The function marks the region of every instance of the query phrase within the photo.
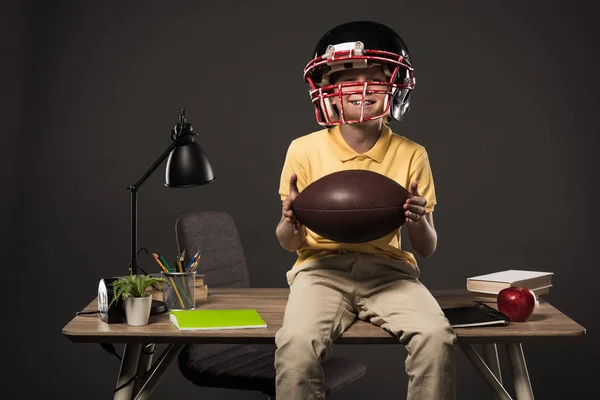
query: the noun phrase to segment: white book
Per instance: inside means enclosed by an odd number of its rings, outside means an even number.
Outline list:
[[[467,278],[467,282],[466,286],[469,291],[481,293],[496,294],[501,290],[507,287],[515,286],[519,286],[528,288],[539,294],[547,293],[552,284],[551,282],[553,274],[552,272],[524,270],[515,270],[511,269]]]

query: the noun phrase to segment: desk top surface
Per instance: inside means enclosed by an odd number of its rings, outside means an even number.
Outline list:
[[[203,331],[191,331],[181,332],[170,322],[168,313],[151,316],[148,325],[139,327],[130,326],[125,323],[108,324],[99,319],[95,314],[75,316],[62,330],[62,334],[74,342],[90,342],[119,343],[136,342],[161,343],[190,343],[194,342],[213,343],[274,343],[275,334],[282,324],[284,311],[289,291],[287,288],[217,288],[209,290],[209,298],[197,299],[196,305],[197,309],[215,309],[254,308],[259,312],[267,324],[268,328]],[[586,329],[541,298],[540,302],[527,322],[511,322],[508,326],[491,327],[455,328],[459,341],[469,343],[510,342],[524,342],[532,340],[575,338],[585,334]],[[367,322],[357,320],[335,343],[391,344],[397,343],[397,339],[390,333]],[[491,301],[490,297],[479,297],[465,290],[431,290],[442,308],[467,305],[471,304],[475,301]],[[85,311],[97,311],[97,298],[86,307]],[[159,292],[153,292],[154,298],[161,300],[163,295]],[[497,307],[493,302],[487,302],[490,306]]]

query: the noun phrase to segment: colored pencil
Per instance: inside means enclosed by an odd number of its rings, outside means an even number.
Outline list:
[[[166,268],[162,263],[159,258],[159,257],[156,253],[152,253],[153,256],[160,267],[163,271],[168,273],[169,272]]]
[[[183,273],[183,264],[185,253],[185,248],[180,255],[177,262],[177,265],[179,269],[179,271]]]
[[[196,260],[200,255],[200,251],[198,250],[194,256],[193,256],[188,265],[186,269],[186,271],[189,271]]]
[[[169,273],[170,272],[172,271],[169,265],[165,259],[161,254],[157,252],[156,254],[157,254],[160,260],[164,265],[167,269]]]
[[[180,302],[182,308],[186,307],[185,306],[180,294],[172,277],[170,276],[168,277],[171,282],[171,284]],[[164,272],[169,273],[170,271],[165,267],[161,261],[160,262],[159,255],[156,253],[152,253],[155,259],[161,268]]]

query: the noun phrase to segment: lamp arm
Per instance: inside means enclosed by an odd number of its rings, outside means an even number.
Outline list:
[[[159,157],[137,181],[127,189],[133,192],[137,190],[145,181],[160,165],[164,160],[168,157],[172,150],[179,145],[178,141],[173,140],[170,145]]]
[[[183,145],[189,144],[193,142],[195,133],[183,131],[183,134],[175,135],[172,136],[172,141],[170,145],[138,180],[127,189],[131,191],[131,231],[130,266],[132,275],[136,275],[138,266],[137,261],[137,191],[148,177],[154,172],[176,147]]]
[[[131,275],[136,275],[138,266],[137,259],[137,192],[139,188],[144,182],[159,166],[177,146],[181,144],[181,140],[172,140],[170,145],[138,180],[127,189],[131,191],[131,237],[130,260]]]

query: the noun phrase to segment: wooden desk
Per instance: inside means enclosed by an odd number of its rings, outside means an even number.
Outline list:
[[[149,325],[140,327],[129,326],[125,323],[107,325],[98,318],[76,316],[62,329],[63,334],[73,342],[112,343],[126,343],[116,388],[124,386],[115,393],[115,399],[143,399],[148,398],[164,372],[186,343],[244,343],[273,344],[275,335],[281,326],[289,289],[285,288],[241,288],[231,289],[218,288],[210,290],[209,297],[197,300],[197,308],[208,309],[231,308],[256,308],[267,324],[269,328],[211,331],[193,331],[181,332],[168,320],[168,314],[151,316]],[[517,399],[534,399],[521,344],[530,341],[551,341],[577,338],[585,335],[585,329],[541,298],[538,306],[528,321],[499,327],[455,328],[458,344],[497,396],[501,399],[512,399],[504,387],[498,359],[497,344],[503,344],[506,349]],[[398,340],[393,335],[369,323],[358,320],[334,343],[339,344],[397,344]],[[464,290],[432,291],[442,308],[472,304],[475,300],[490,300],[490,298],[480,298]],[[152,364],[152,354],[157,343],[169,344],[160,356]],[[96,299],[85,308],[86,312],[98,309]],[[475,349],[475,344],[482,344],[482,356]],[[159,291],[152,294],[156,299],[163,299]]]

